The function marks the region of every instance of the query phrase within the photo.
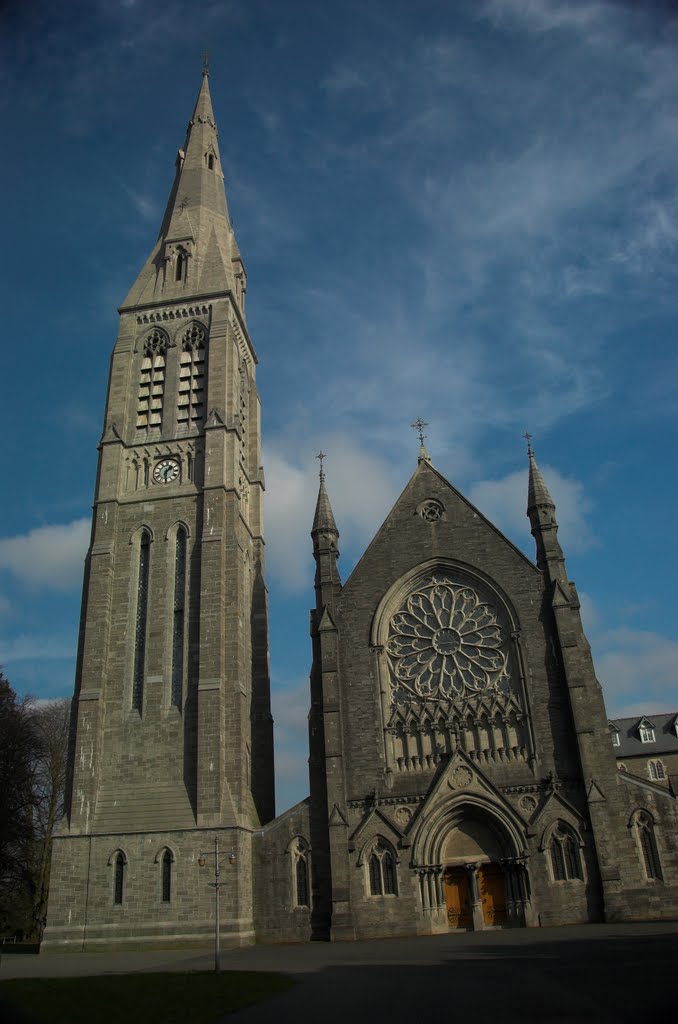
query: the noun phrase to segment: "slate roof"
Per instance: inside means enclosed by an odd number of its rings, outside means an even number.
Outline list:
[[[666,714],[654,714],[630,718],[610,719],[609,723],[618,730],[620,745],[612,747],[617,758],[637,756],[650,757],[661,754],[678,753],[678,735],[676,731],[676,723],[678,719],[678,713],[674,711]],[[639,734],[639,725],[644,721],[654,727],[655,735],[655,742],[641,742]]]

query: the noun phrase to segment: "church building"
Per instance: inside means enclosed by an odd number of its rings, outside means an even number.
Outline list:
[[[316,571],[311,621],[309,743],[310,797],[275,818],[273,740],[270,696],[257,355],[246,324],[246,272],[229,216],[208,75],[205,71],[157,241],[120,309],[119,331],[112,356],[82,602],[65,817],[54,840],[45,950],[208,944],[215,931],[215,867],[222,944],[435,933],[678,916],[678,801],[673,787],[617,770],[604,703],[558,537],[556,510],[529,443],[526,496],[537,561],[528,559],[436,470],[422,441],[413,475],[350,576],[341,583],[338,532],[322,467],[311,534]]]

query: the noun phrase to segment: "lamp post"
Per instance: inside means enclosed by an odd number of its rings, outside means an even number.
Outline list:
[[[208,884],[215,889],[215,950],[214,954],[215,962],[214,970],[216,974],[220,972],[220,888],[228,883],[220,880],[220,867],[221,861],[227,859],[233,866],[236,862],[236,855],[233,847],[228,855],[220,855],[218,834],[214,836],[214,850],[200,853],[198,860],[198,865],[204,868],[208,857],[214,857],[214,881]]]

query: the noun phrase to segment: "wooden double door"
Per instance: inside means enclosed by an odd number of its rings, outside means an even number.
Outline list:
[[[448,923],[451,928],[467,928],[473,926],[472,893],[473,882],[469,869],[462,866],[446,867],[444,875],[445,893]],[[504,875],[500,865],[493,863],[479,865],[475,872],[475,881],[482,910],[483,925],[487,926],[500,925],[506,923],[506,900]]]

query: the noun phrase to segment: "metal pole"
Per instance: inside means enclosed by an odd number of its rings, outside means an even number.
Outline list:
[[[219,860],[219,845],[218,836],[215,836],[215,973],[220,973],[220,886],[219,877],[220,873]]]

